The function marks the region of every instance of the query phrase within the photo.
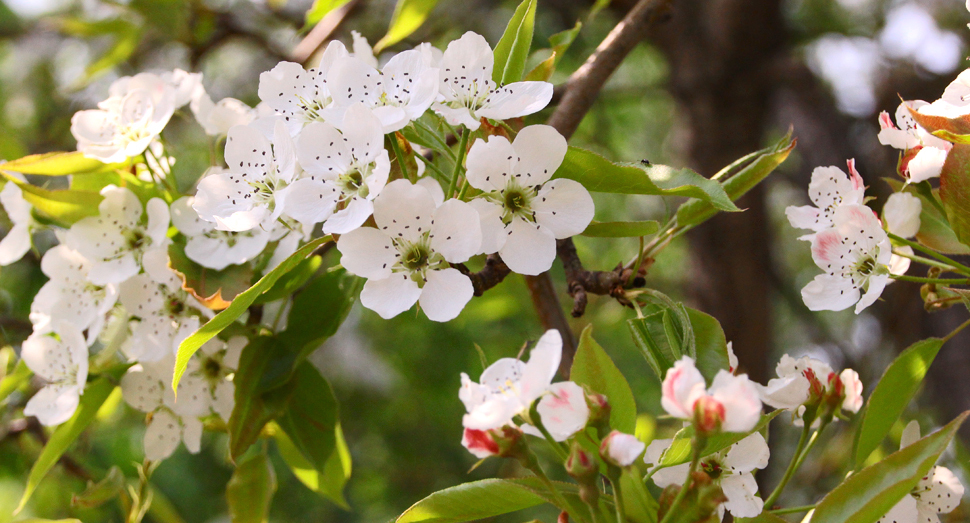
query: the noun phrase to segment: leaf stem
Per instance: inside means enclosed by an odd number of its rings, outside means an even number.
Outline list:
[[[969,325],[970,325],[970,319],[968,319],[952,331],[942,339],[944,344],[951,339]]]
[[[800,463],[800,458],[803,453],[809,440],[811,429],[810,424],[806,424],[803,429],[794,453],[788,467],[785,472],[783,477],[779,483],[765,501],[764,506],[770,508],[776,501],[796,471]]]
[[[533,472],[549,491],[555,503],[553,503],[565,512],[570,506],[565,499],[545,473],[534,456],[531,451],[527,451],[529,454],[528,458],[523,458],[521,461],[524,467]],[[571,514],[573,518],[578,520],[578,514]]]
[[[463,170],[463,163],[470,132],[467,127],[463,127],[463,129],[458,148],[457,157],[455,163],[455,168],[446,193],[445,194],[446,199],[451,198],[454,194],[456,189],[459,176]]]
[[[438,133],[419,120],[415,120],[411,122],[417,127],[421,128],[433,138],[440,149],[439,151],[445,154],[455,161],[455,155],[448,146],[446,142],[442,140]]]
[[[958,272],[955,267],[948,264],[927,258],[899,251],[894,249],[892,254],[920,263],[952,272]]]
[[[416,175],[409,172],[397,139],[397,133],[389,133],[388,136],[392,151],[394,152],[397,162],[402,173],[402,177],[405,176],[409,179],[412,184],[416,183]]]
[[[808,505],[786,508],[767,511],[777,515],[784,514],[801,513],[810,511],[817,507],[813,504],[814,505]]]
[[[429,168],[438,174],[441,179],[448,179],[448,177],[433,161],[429,160],[420,154],[415,154],[415,158],[421,160],[425,166]]]
[[[970,278],[955,279],[943,278],[932,278],[890,274],[890,278],[897,280],[920,283],[924,283],[946,285],[966,285],[970,284]]]
[[[927,254],[936,259],[946,263],[959,270],[959,272],[970,275],[970,267],[959,263],[954,260],[916,242],[914,242],[898,236],[892,233],[887,233],[889,237],[895,242],[910,246]]]
[[[673,518],[679,506],[687,495],[687,492],[693,480],[693,475],[696,471],[699,465],[703,444],[695,438],[692,444],[693,448],[693,456],[688,470],[687,477],[665,514],[660,523],[669,523]]]

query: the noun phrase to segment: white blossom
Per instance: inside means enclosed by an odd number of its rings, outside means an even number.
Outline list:
[[[160,79],[168,85],[172,92],[173,103],[176,109],[180,108],[190,103],[195,100],[205,92],[202,83],[202,73],[191,73],[177,68],[172,71],[168,71],[164,72],[159,75]],[[115,83],[120,88],[121,84]]]
[[[99,216],[85,218],[73,224],[63,240],[66,245],[77,251],[89,261],[88,280],[98,285],[121,282],[138,273],[142,257],[148,250],[165,246],[168,241],[166,236],[169,224],[168,206],[159,198],[150,199],[146,205],[147,221],[143,216],[142,204],[129,189],[109,185],[100,192],[104,197],[99,206]]]
[[[257,111],[238,99],[232,98],[224,98],[215,103],[206,92],[202,92],[199,96],[192,100],[190,107],[196,119],[208,136],[225,136],[232,127],[239,125],[247,125],[257,118]]]
[[[263,251],[269,242],[270,232],[259,227],[243,232],[220,231],[210,222],[202,220],[192,206],[195,198],[188,196],[176,200],[171,207],[172,224],[186,237],[187,241],[184,251],[187,257],[202,266],[220,271],[231,265],[243,264],[257,256]]]
[[[384,140],[380,120],[361,104],[356,104],[347,109],[344,127],[339,130],[328,123],[314,122],[307,126],[297,139],[296,154],[307,176],[294,182],[287,205],[287,214],[307,226],[324,221],[323,231],[328,234],[346,234],[360,227],[374,212],[374,200],[384,188],[390,172],[389,155],[383,147]]]
[[[878,137],[881,144],[890,146],[903,151],[915,151],[915,155],[906,157],[903,172],[908,178],[910,182],[916,183],[939,176],[946,158],[948,151],[952,148],[952,144],[934,136],[917,123],[908,109],[919,110],[928,106],[926,102],[919,100],[901,103],[896,112],[896,126],[885,111],[879,114],[880,131]]]
[[[600,447],[600,454],[615,465],[622,467],[626,467],[632,465],[636,460],[645,451],[645,444],[634,435],[627,434],[614,430],[607,435],[603,440]]]
[[[498,252],[511,270],[520,274],[536,275],[550,269],[556,254],[556,240],[570,237],[582,232],[593,219],[594,204],[587,190],[580,183],[566,179],[549,180],[562,162],[567,150],[566,140],[554,128],[544,125],[533,125],[522,129],[512,143],[502,136],[492,136],[487,142],[478,139],[469,151],[467,161],[467,178],[470,186],[483,191],[483,195],[471,202],[480,213],[483,242],[482,251],[486,253]]]
[[[88,371],[88,356],[87,345],[79,328],[68,322],[57,322],[51,332],[43,333],[34,333],[23,342],[21,356],[25,364],[38,376],[48,382],[29,400],[24,409],[24,414],[28,416],[36,416],[42,425],[57,425],[66,421],[73,415],[79,403],[79,399],[86,383]]]
[[[417,302],[432,321],[449,321],[458,315],[474,294],[471,279],[448,264],[463,262],[479,251],[481,240],[477,211],[468,204],[455,199],[448,200],[436,209],[432,195],[422,186],[410,184],[407,180],[398,180],[387,185],[374,202],[374,218],[378,228],[359,228],[340,237],[336,245],[342,255],[341,263],[349,272],[368,279],[361,292],[361,304],[388,319],[407,310]]]
[[[770,455],[768,445],[761,433],[755,432],[740,441],[721,451],[701,459],[699,470],[708,473],[721,488],[727,500],[718,508],[722,519],[725,508],[735,517],[756,517],[762,512],[764,502],[758,495],[758,487],[753,475],[754,469],[762,469],[767,466]],[[661,488],[673,485],[682,485],[688,477],[689,463],[659,469],[651,478]],[[649,464],[660,464],[664,453],[671,443],[670,439],[654,440],[646,449],[645,462]]]
[[[887,200],[883,208],[883,219],[889,232],[904,238],[912,238],[919,232],[920,224],[920,214],[922,210],[922,205],[919,198],[909,193],[893,193]]]
[[[40,227],[32,215],[32,205],[24,199],[22,189],[13,182],[8,180],[0,192],[0,202],[12,224],[11,228],[0,242],[0,265],[9,265],[19,260],[30,250],[32,243],[31,239],[32,233]],[[23,176],[18,173],[8,173],[23,182]]]
[[[564,441],[586,427],[589,417],[589,409],[583,388],[573,382],[567,381],[550,385],[542,396],[537,406],[537,411],[544,427],[552,438],[558,442]],[[527,424],[522,427],[523,432],[539,437],[544,437],[540,430]]]
[[[940,466],[935,466],[930,472],[919,481],[912,491],[905,496],[889,513],[880,519],[878,523],[905,523],[909,522],[930,523],[939,523],[938,514],[952,512],[961,502],[965,489],[959,479],[947,468]],[[913,419],[906,427],[901,438],[900,448],[904,448],[912,444],[920,438],[919,423]]]
[[[870,209],[863,205],[845,205],[836,209],[833,218],[833,228],[818,232],[812,242],[812,257],[818,267],[824,271],[802,289],[803,300],[810,310],[843,310],[855,304],[855,313],[859,313],[877,300],[890,280],[890,265],[892,258],[891,244],[878,219]]]
[[[682,419],[696,421],[700,430],[708,431],[721,430],[728,432],[745,432],[751,430],[761,418],[762,404],[755,386],[745,375],[734,376],[728,371],[720,370],[715,377],[710,388],[705,390],[705,379],[696,367],[692,358],[685,356],[669,369],[662,384],[661,405],[671,416]]]
[[[108,163],[121,162],[142,153],[167,124],[175,109],[177,93],[170,83],[153,73],[141,73],[135,76],[120,78],[109,89],[110,98],[98,104],[99,109],[79,111],[73,116],[71,130],[78,143],[78,149],[87,156]]]
[[[214,222],[219,230],[241,232],[260,227],[266,228],[284,213],[289,184],[296,178],[298,169],[293,141],[282,122],[277,121],[272,142],[266,138],[253,126],[236,126],[229,130],[225,152],[228,172],[213,172],[200,181],[193,206],[203,220]]]
[[[517,82],[502,86],[496,85],[492,79],[494,56],[491,48],[482,36],[470,31],[459,39],[451,42],[444,52],[440,63],[439,102],[434,103],[431,108],[442,116],[452,125],[463,125],[470,130],[477,130],[483,117],[495,120],[502,120],[529,115],[541,110],[550,102],[553,92],[552,83],[537,81]]]
[[[211,316],[211,311],[182,289],[180,279],[168,266],[168,256],[163,249],[147,252],[144,258],[145,273],[134,276],[121,284],[119,288],[119,299],[130,316],[129,323],[131,334],[123,347],[124,352],[133,360],[144,362],[158,361],[177,352],[179,344],[200,326],[200,315]]]
[[[795,359],[785,353],[776,367],[777,378],[771,379],[766,386],[758,385],[762,401],[772,407],[791,411],[795,416],[795,426],[802,426],[807,404],[827,399],[838,401],[838,409],[856,413],[861,409],[863,402],[862,394],[863,385],[857,372],[851,369],[845,369],[837,374],[826,362],[806,356]],[[815,419],[812,426],[818,426],[820,419]]]
[[[796,228],[810,230],[817,232],[833,227],[833,217],[836,209],[844,205],[863,204],[865,187],[861,176],[855,168],[854,160],[848,160],[849,176],[836,166],[818,167],[814,169],[808,191],[814,206],[790,206],[786,208],[786,214],[791,225]],[[810,241],[815,235],[808,235],[801,238]]]
[[[214,338],[202,345],[197,355],[190,360],[183,376],[191,376],[206,382],[206,389],[210,393],[209,404],[213,412],[220,416],[224,421],[228,421],[234,406],[234,386],[232,378],[237,369],[241,353],[248,343],[248,339],[243,336],[235,336],[226,341]]]
[[[107,315],[117,301],[118,291],[116,284],[98,285],[90,282],[88,278],[90,263],[78,252],[65,245],[59,245],[47,250],[41,261],[41,269],[49,279],[35,296],[31,305],[29,317],[35,332],[47,332],[58,322],[68,322],[82,331],[87,330],[87,339],[89,346],[97,339],[104,325]]]
[[[970,68],[960,73],[947,87],[944,91],[940,99],[930,104],[913,108],[919,110],[920,113],[935,116],[941,116],[949,118],[956,118],[970,114]]]

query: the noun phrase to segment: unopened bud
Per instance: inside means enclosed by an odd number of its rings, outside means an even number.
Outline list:
[[[579,443],[574,441],[571,447],[570,452],[565,464],[565,468],[568,474],[575,479],[581,484],[590,483],[594,483],[599,473],[599,463],[594,454],[583,448]]]
[[[589,416],[587,424],[597,429],[598,436],[602,437],[609,432],[610,428],[609,423],[611,412],[611,406],[606,396],[598,393],[590,392],[586,392],[586,401],[589,411]]]
[[[485,430],[465,429],[463,434],[462,445],[474,455],[482,459],[493,456],[506,457],[519,457],[523,451],[523,442],[522,433],[519,429],[509,426],[505,426],[499,429]]]
[[[704,395],[694,403],[694,421],[695,429],[698,434],[712,434],[718,432],[725,416],[725,410],[723,405],[711,396]]]
[[[620,467],[626,467],[632,465],[643,452],[645,448],[645,444],[634,436],[617,431],[612,431],[602,442],[600,448],[600,455],[604,460],[613,465]]]

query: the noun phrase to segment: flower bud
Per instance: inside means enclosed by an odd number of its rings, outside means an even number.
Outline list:
[[[602,442],[600,448],[600,455],[604,460],[613,465],[621,467],[627,467],[634,463],[638,457],[642,454],[645,448],[645,444],[634,436],[617,431],[612,431]]]
[[[594,454],[583,448],[579,443],[574,441],[571,446],[570,453],[566,461],[565,466],[567,473],[581,484],[594,483],[599,473],[599,463]]]
[[[694,424],[698,434],[711,434],[719,431],[725,416],[725,410],[723,404],[710,396],[703,396],[695,402],[694,409]]]
[[[518,428],[506,425],[499,429],[484,430],[465,429],[463,434],[462,445],[471,453],[477,457],[482,459],[493,456],[518,458],[524,451],[522,433]]]
[[[592,392],[586,392],[586,400],[589,410],[589,416],[588,425],[596,428],[601,437],[610,431],[609,422],[611,411],[611,406],[606,396],[604,395]]]

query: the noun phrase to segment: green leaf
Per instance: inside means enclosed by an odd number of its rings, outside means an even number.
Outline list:
[[[40,213],[45,217],[65,227],[69,227],[78,220],[90,216],[97,216],[99,212],[98,206],[103,198],[99,193],[73,190],[47,190],[17,179],[5,171],[0,171],[1,175],[9,182],[15,183],[23,192],[23,197]]]
[[[788,523],[788,521],[776,515],[766,511],[753,518],[736,518],[735,521],[739,523]]]
[[[533,37],[536,8],[536,0],[523,0],[513,14],[503,35],[494,49],[494,56],[493,81],[501,85],[521,81],[523,76]]]
[[[687,355],[696,360],[696,343],[688,310],[684,305],[671,299],[658,291],[647,289],[641,297],[648,302],[640,308],[644,317],[627,320],[635,344],[642,352],[651,368],[656,372],[660,380],[664,379],[667,371],[678,360]]]
[[[176,272],[182,282],[182,288],[191,294],[204,305],[214,310],[222,310],[229,306],[233,299],[248,288],[253,276],[253,267],[249,264],[231,265],[220,271],[204,267],[191,260],[185,255],[184,246],[181,242],[173,242],[168,246],[169,262],[170,268]]]
[[[128,166],[124,163],[116,164],[105,164],[99,160],[85,157],[82,152],[54,152],[31,155],[7,162],[1,165],[3,170],[16,172],[31,175],[60,176],[110,172]]]
[[[723,189],[732,201],[737,200],[766,178],[770,174],[787,158],[795,146],[796,142],[789,133],[772,146],[745,156],[727,167],[711,178],[718,181],[723,185]],[[678,224],[691,226],[700,224],[716,214],[716,207],[707,202],[701,201],[687,201],[679,207],[677,213]]]
[[[772,419],[781,414],[783,410],[776,410],[770,413],[762,415],[760,420],[752,430],[744,433],[732,433],[724,432],[708,438],[702,453],[702,457],[716,453],[734,444],[748,436],[765,428]],[[676,433],[670,446],[664,453],[660,463],[664,468],[689,462],[691,457],[691,442],[694,435],[693,426],[688,426]]]
[[[573,28],[555,34],[549,38],[551,46],[549,57],[542,61],[531,71],[526,76],[525,81],[548,81],[556,69],[563,56],[577,36],[582,27],[582,23],[578,21]]]
[[[332,11],[341,7],[348,3],[351,0],[315,0],[310,9],[306,12],[304,29],[308,29],[315,25]]]
[[[652,220],[648,221],[620,222],[592,222],[581,235],[589,237],[640,237],[655,234],[659,229],[659,222]]]
[[[264,453],[257,453],[240,463],[227,484],[226,491],[229,512],[232,523],[265,523],[268,519],[269,511],[273,495],[277,488],[276,476],[270,461]]]
[[[228,423],[228,429],[230,441],[229,450],[232,459],[237,459],[245,453],[253,443],[257,441],[264,426],[281,415],[287,407],[296,384],[292,379],[283,385],[265,393],[259,389],[260,380],[267,366],[277,353],[285,349],[281,346],[279,337],[260,336],[251,341],[242,351],[238,368],[234,377],[235,389],[234,395],[235,405]]]
[[[71,504],[74,507],[92,508],[97,507],[115,498],[124,491],[126,484],[126,480],[124,475],[118,467],[114,466],[108,472],[102,480],[96,483],[89,481],[87,487],[83,493],[72,495]]]
[[[632,435],[635,431],[637,413],[635,399],[627,381],[605,351],[592,337],[592,325],[588,325],[582,332],[577,350],[570,372],[570,380],[578,384],[585,386],[592,391],[607,396],[611,407],[610,426],[614,429]]]
[[[939,195],[946,213],[947,218],[951,228],[960,242],[966,245],[970,245],[970,144],[956,143],[947,154],[940,176],[940,184]]]
[[[211,339],[235,321],[262,294],[273,287],[280,278],[293,269],[312,254],[317,248],[332,240],[329,235],[311,241],[299,249],[270,272],[266,274],[255,284],[247,290],[239,294],[227,308],[219,313],[181,343],[178,350],[173,380],[173,390],[177,390],[178,383],[188,364],[189,359],[203,344]]]
[[[672,367],[676,359],[666,341],[666,335],[662,329],[662,321],[663,311],[644,316],[643,318],[637,318],[626,320],[635,344],[641,351],[650,367],[657,375],[659,379],[663,380],[668,369]]]
[[[18,513],[23,509],[40,482],[87,426],[92,422],[101,406],[115,388],[115,383],[107,377],[101,377],[87,384],[75,413],[68,421],[58,426],[54,431],[32,467],[28,477],[27,484],[23,495],[14,514]]]
[[[439,0],[398,0],[390,24],[387,34],[374,45],[374,52],[378,53],[385,48],[395,44],[408,37],[424,23]]]
[[[304,362],[299,367],[294,378],[295,386],[287,407],[277,422],[304,457],[318,470],[323,470],[335,449],[335,432],[339,417],[339,406],[330,385],[310,363]]]
[[[303,455],[282,429],[276,430],[274,434],[281,455],[296,477],[311,490],[329,499],[345,510],[351,510],[343,494],[343,488],[350,476],[352,468],[350,454],[343,436],[342,430],[338,422],[335,433],[336,446],[322,471],[318,471]]]
[[[78,519],[64,519],[54,520],[38,518],[27,518],[29,519],[20,520],[14,523],[84,523]]]
[[[726,338],[720,323],[713,317],[700,311],[690,308],[685,308],[694,334],[695,346],[695,359],[697,367],[708,382],[712,382],[719,370],[729,370],[729,361]]]
[[[934,465],[968,415],[966,411],[940,430],[890,455],[881,461],[851,475],[818,503],[811,521],[815,523],[874,523],[884,515],[901,499],[915,487],[918,482]]]
[[[458,523],[478,520],[509,513],[543,504],[546,500],[526,486],[510,480],[494,479],[487,479],[463,484],[436,492],[416,503],[397,518],[396,523]]]
[[[0,401],[4,400],[13,392],[17,390],[28,382],[33,373],[22,360],[18,360],[12,371],[3,377],[0,381]]]
[[[623,503],[627,519],[634,523],[657,523],[658,504],[648,491],[637,468],[626,467],[622,471],[620,478],[620,490],[623,495]]]
[[[687,168],[677,169],[664,165],[618,164],[590,151],[570,146],[563,162],[553,177],[571,179],[580,182],[589,191],[628,194],[661,195],[697,198],[723,211],[739,211],[729,196],[717,181],[708,179]]]
[[[868,399],[856,437],[854,457],[856,468],[861,467],[869,456],[882,442],[894,424],[900,417],[916,393],[943,343],[941,338],[930,338],[915,343],[900,354],[888,367],[872,392]]]
[[[302,261],[292,270],[282,277],[268,290],[261,295],[255,300],[254,305],[262,304],[289,297],[294,294],[297,290],[305,285],[308,280],[315,274],[322,264],[322,256],[314,255]]]

